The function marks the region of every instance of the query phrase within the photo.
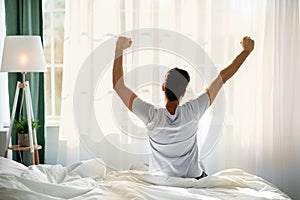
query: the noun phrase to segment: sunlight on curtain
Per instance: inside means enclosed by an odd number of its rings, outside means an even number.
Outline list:
[[[245,34],[255,39],[255,49],[235,76],[224,86],[225,96],[225,120],[223,125],[222,134],[215,148],[204,160],[205,167],[210,174],[225,168],[240,168],[252,173],[257,174],[270,181],[292,196],[300,195],[295,188],[300,179],[297,175],[300,167],[298,144],[300,126],[296,121],[299,117],[300,82],[296,77],[300,77],[299,60],[299,8],[298,1],[284,1],[254,0],[248,1],[230,0],[226,1],[220,0],[213,1],[207,0],[175,1],[171,0],[157,1],[145,0],[141,1],[135,0],[128,1],[118,0],[95,0],[91,1],[67,0],[66,5],[65,42],[64,47],[64,69],[62,103],[62,110],[58,156],[58,163],[67,164],[94,156],[98,156],[120,169],[127,169],[133,161],[147,161],[148,144],[147,140],[137,140],[135,135],[129,136],[120,131],[133,132],[132,127],[128,125],[128,112],[120,101],[116,104],[112,101],[113,93],[111,82],[111,70],[106,71],[97,84],[96,94],[88,90],[94,85],[93,69],[86,77],[86,90],[82,91],[82,95],[91,100],[97,112],[97,120],[109,141],[101,146],[94,145],[86,147],[79,138],[78,132],[88,134],[90,130],[86,127],[77,127],[74,121],[73,110],[73,96],[76,79],[82,65],[93,50],[106,40],[123,32],[144,28],[160,28],[172,30],[182,34],[196,42],[207,52],[219,70],[226,66],[240,53],[241,49],[239,42]],[[171,67],[176,66],[187,68],[191,75],[190,89],[184,101],[192,97],[194,92],[199,94],[208,85],[189,64],[177,56],[161,51],[144,50],[132,53],[124,58],[125,73],[144,65],[151,64],[158,64]],[[144,99],[158,105],[162,105],[163,96],[159,85],[147,85],[135,91]],[[207,123],[211,118],[209,111],[200,124],[201,131],[205,132]],[[130,120],[134,122],[138,127],[143,127],[142,123],[133,115],[129,113]],[[112,148],[111,144],[132,153],[129,155]],[[160,71],[148,75],[156,80]],[[100,153],[91,155],[90,149],[99,149]],[[206,137],[199,134],[199,144],[202,144]],[[89,116],[81,116],[81,120],[89,123]],[[133,80],[127,80],[130,86],[132,81],[138,81],[138,76]],[[120,111],[116,117],[112,107]],[[94,135],[94,140],[100,140],[102,136]],[[86,105],[80,105],[80,109],[84,110]],[[110,56],[113,61],[113,49]],[[207,69],[205,73],[211,73]]]
[[[206,38],[198,37],[198,30],[189,30],[187,25],[181,26],[181,15],[185,17],[184,20],[189,17],[194,18],[198,18],[198,14],[195,6],[202,7],[196,1],[182,9],[181,2],[168,1],[159,3],[154,1],[129,1],[125,4],[121,1],[95,1],[83,2],[76,3],[66,2],[66,22],[64,70],[63,88],[62,119],[60,130],[60,147],[64,153],[59,153],[59,162],[64,164],[71,163],[84,158],[90,157],[89,152],[84,152],[85,147],[80,148],[80,140],[79,135],[75,132],[89,132],[82,127],[77,130],[73,119],[73,103],[72,96],[77,75],[80,68],[87,57],[96,47],[108,38],[122,32],[149,27],[169,29],[180,33],[186,35],[194,40],[201,39],[201,46],[210,41],[210,38]],[[128,112],[124,106],[120,101],[114,107],[120,110],[120,115],[116,122],[116,117],[112,111],[112,100],[113,93],[111,83],[111,69],[104,74],[99,83],[101,86],[95,93],[95,110],[99,111],[96,117],[105,136],[111,137],[110,142],[116,146],[121,146],[127,151],[137,154],[148,154],[148,139],[141,140],[137,134],[129,135],[123,134],[121,130],[128,132],[134,132],[133,127],[127,124],[127,114],[136,125],[144,130],[143,137],[146,137],[145,128],[142,124],[133,114]],[[135,67],[152,64],[158,64],[169,67],[180,66],[185,67],[191,74],[192,79],[191,86],[188,90],[183,102],[200,93],[207,85],[191,65],[179,57],[162,51],[145,50],[132,53],[124,58],[125,68],[126,73],[137,68]],[[136,92],[144,99],[158,105],[163,103],[163,94],[161,91],[161,85],[153,85],[140,88]],[[125,158],[121,163],[113,163],[121,168],[123,167],[128,168],[134,160]],[[150,75],[154,81],[162,73],[158,71]],[[141,159],[146,162],[148,161],[147,156],[140,156],[135,159]],[[210,121],[209,111],[202,121]],[[82,116],[82,120],[86,120],[87,125],[89,122],[88,117]],[[108,156],[107,159],[111,159],[107,153],[103,152],[102,157]],[[199,140],[201,144],[206,136],[202,136]],[[93,87],[87,80],[87,88]],[[205,29],[209,29],[210,24],[207,24]],[[210,17],[205,15],[201,20],[205,21],[205,17]],[[207,126],[199,126],[204,130]],[[189,12],[190,9],[194,9],[193,13]],[[112,60],[115,53],[112,51]],[[161,77],[160,84],[164,81]],[[135,44],[140,41],[134,40]],[[109,146],[105,149],[112,149]],[[92,76],[92,72],[87,76]],[[130,84],[131,80],[126,80]],[[95,136],[95,140],[100,139]],[[114,161],[119,162],[117,158]],[[208,69],[207,73],[211,73]]]

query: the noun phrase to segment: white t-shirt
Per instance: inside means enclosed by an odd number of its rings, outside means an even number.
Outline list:
[[[157,108],[151,104],[144,101],[137,97],[133,100],[132,108],[133,112],[144,122],[148,130],[148,133],[151,150],[149,161],[149,170],[152,172],[178,177],[188,177],[193,178],[198,177],[203,173],[198,162],[198,155],[197,134],[198,124],[200,119],[210,104],[210,100],[207,93],[204,93],[197,98],[189,101],[182,105],[177,107],[174,115],[171,115],[166,108]]]

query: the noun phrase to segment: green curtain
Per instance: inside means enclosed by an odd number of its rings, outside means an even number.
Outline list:
[[[6,35],[39,35],[42,39],[43,34],[42,5],[42,0],[5,0],[6,28]],[[35,119],[39,120],[39,124],[42,126],[37,130],[37,136],[38,144],[42,146],[42,150],[39,150],[40,163],[44,163],[45,141],[44,132],[45,134],[45,125],[44,127],[45,119],[44,94],[44,73],[27,73],[26,80],[30,82],[31,95],[33,107],[33,111]],[[21,81],[23,76],[19,73],[9,73],[8,78],[9,95],[10,109],[12,109],[16,86],[17,81]],[[30,154],[27,150],[26,152],[22,152],[23,163],[27,165],[31,164],[31,159]],[[17,112],[15,117],[16,119],[20,116],[18,111],[20,108],[22,91],[19,96],[19,100],[17,108]],[[21,161],[19,152],[13,152],[13,160]],[[12,134],[12,144],[17,144],[17,136],[14,131]],[[21,113],[23,116],[27,116],[25,110],[25,102]]]

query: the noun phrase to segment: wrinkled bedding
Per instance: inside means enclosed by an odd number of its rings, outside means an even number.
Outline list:
[[[157,175],[150,174],[144,171],[131,170],[129,171],[113,171],[106,174],[106,167],[104,162],[96,159],[79,162],[69,166],[65,167],[58,165],[39,165],[27,167],[13,161],[0,157],[0,199],[170,199],[174,200],[181,199],[206,199],[210,200],[223,199],[290,199],[287,195],[268,182],[261,178],[245,172],[239,169],[228,169],[199,180],[187,178],[180,178]]]

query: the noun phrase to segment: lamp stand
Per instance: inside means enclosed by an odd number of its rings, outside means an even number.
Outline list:
[[[8,149],[13,150],[30,150],[31,154],[32,164],[34,165],[35,163],[34,152],[36,149],[36,158],[37,164],[39,164],[39,160],[38,149],[41,149],[41,146],[37,144],[36,131],[36,129],[32,130],[32,121],[34,121],[34,117],[33,113],[31,97],[29,82],[30,81],[25,81],[25,73],[22,73],[23,77],[23,79],[22,84],[19,80],[17,83],[12,111],[9,130],[8,133],[8,137],[5,149],[5,152],[4,157],[7,158],[7,155]],[[20,89],[23,89],[25,94],[25,98],[27,115],[28,125],[29,135],[29,139],[30,147],[19,147],[18,145],[14,145],[11,147],[9,147],[10,140],[14,122],[15,118],[16,109],[19,96],[19,93]],[[23,103],[23,97],[22,99],[22,105]]]

